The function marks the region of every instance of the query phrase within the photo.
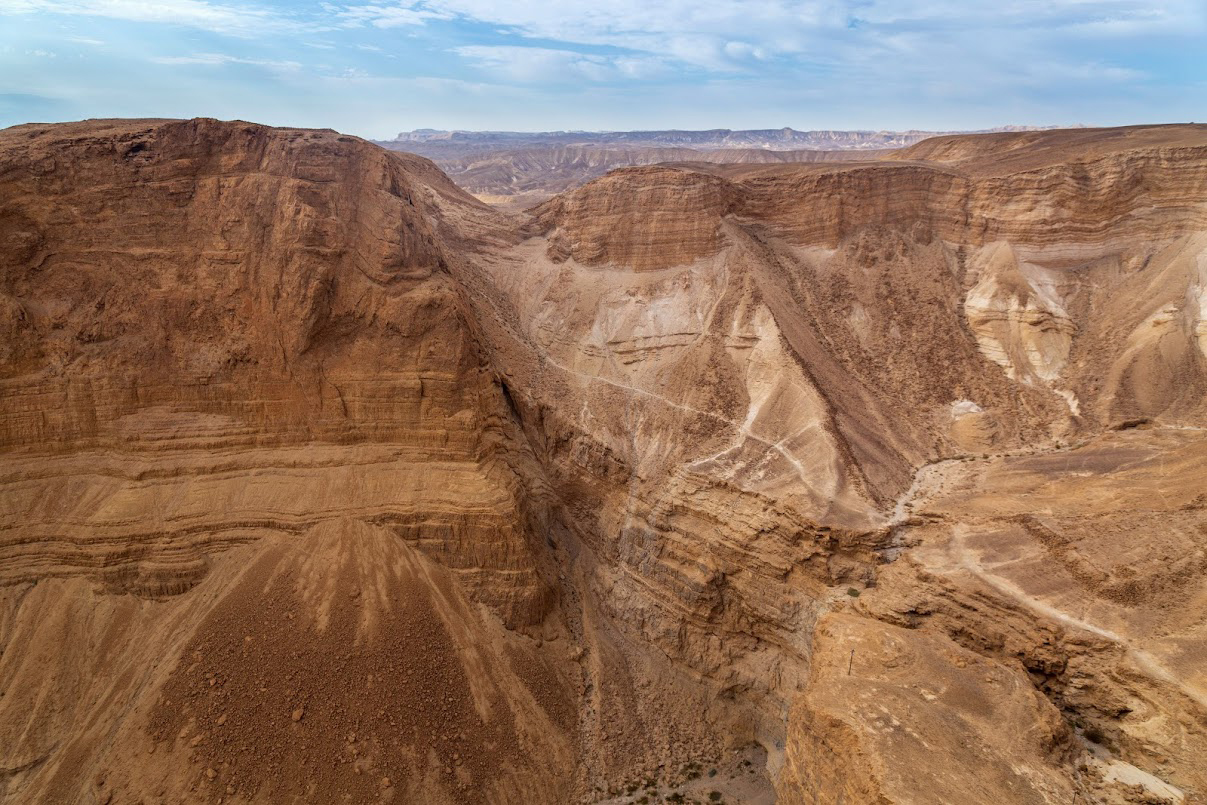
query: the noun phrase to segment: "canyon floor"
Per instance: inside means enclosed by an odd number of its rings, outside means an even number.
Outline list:
[[[32,124],[0,130],[0,797],[8,803],[351,802],[438,803],[1207,803],[1207,126],[1181,125],[942,136],[867,158],[792,163],[680,162],[621,168],[522,211],[490,207],[455,185],[430,161],[336,133],[199,119]]]

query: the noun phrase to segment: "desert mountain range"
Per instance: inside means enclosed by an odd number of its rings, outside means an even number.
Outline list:
[[[803,161],[682,160],[616,169],[519,212],[482,203],[425,158],[336,133],[200,119],[31,124],[0,130],[0,792],[3,802],[786,803],[1207,803],[1207,126],[1181,125],[938,136],[887,153]]]
[[[867,159],[941,135],[968,132],[795,130],[783,129],[735,130],[730,129],[596,132],[566,132],[451,131],[424,129],[401,133],[391,141],[376,141],[384,147],[429,156],[456,184],[483,200],[518,211],[602,175],[615,168],[673,162],[762,163],[803,162]],[[995,132],[1045,130],[1035,127],[1013,126],[990,130]]]
[[[644,130],[587,132],[581,131],[520,132],[510,131],[473,131],[424,129],[402,132],[391,141],[377,141],[382,145],[425,155],[445,153],[452,149],[501,150],[529,147],[600,145],[658,147],[681,147],[705,150],[736,148],[833,150],[854,149],[859,150],[897,148],[911,145],[935,136],[986,132],[818,130],[800,131],[785,127],[777,129]],[[1007,126],[984,131],[998,132],[1046,130],[1040,127]]]

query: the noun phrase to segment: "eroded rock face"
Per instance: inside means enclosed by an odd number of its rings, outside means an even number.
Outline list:
[[[1006,791],[1012,803],[1073,802],[1078,788],[1066,771],[1074,755],[1072,734],[1053,705],[1035,689],[1024,672],[966,650],[944,637],[917,630],[898,628],[856,616],[829,614],[816,626],[811,680],[792,717],[786,764],[779,781],[783,802],[980,802]]]
[[[2,380],[4,648],[0,713],[5,792],[18,800],[68,801],[83,796],[133,801],[160,793],[178,802],[227,788],[266,800],[375,793],[383,776],[403,798],[452,801],[532,790],[552,802],[572,790],[579,678],[565,644],[543,653],[534,647],[559,600],[545,538],[549,516],[502,453],[514,427],[448,267],[467,246],[452,234],[458,209],[471,218],[485,213],[424,160],[385,153],[351,137],[210,121],[21,127],[4,132],[0,220],[6,242],[26,245],[0,256],[11,333]],[[541,758],[558,758],[559,774],[537,772]]]
[[[619,170],[517,217],[495,212],[458,190],[427,161],[336,134],[201,120],[23,126],[0,133],[0,660],[0,793],[13,800],[297,800],[559,802],[717,791],[729,801],[885,801],[1045,802],[1201,799],[1207,713],[1198,666],[1207,575],[1201,519],[1204,443],[1207,138],[1201,126],[1011,135],[926,142],[890,161],[806,165],[656,166]]]
[[[685,264],[716,254],[722,247],[721,221],[730,211],[728,184],[716,177],[692,171],[658,166],[638,169],[613,177],[604,177],[588,188],[561,195],[534,210],[537,226],[554,228],[548,236],[548,254],[556,263],[571,257],[585,266],[618,264],[640,271]]]

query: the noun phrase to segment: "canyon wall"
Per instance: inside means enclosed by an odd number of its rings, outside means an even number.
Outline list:
[[[101,121],[0,131],[0,290],[5,338],[0,356],[0,795],[15,801],[328,799],[343,790],[359,801],[625,801],[684,792],[750,802],[932,802],[1203,801],[1207,725],[1195,606],[1207,593],[1201,488],[1207,359],[1207,137],[1202,126],[1020,134],[928,141],[877,163],[644,166],[619,170],[516,216],[490,209],[457,188],[429,162],[335,133],[201,121]]]

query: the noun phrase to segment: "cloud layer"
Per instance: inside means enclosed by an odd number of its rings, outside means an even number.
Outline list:
[[[523,0],[432,0],[366,3],[211,0],[0,0],[0,97],[29,100],[29,115],[51,109],[75,116],[214,114],[310,125],[329,125],[366,134],[387,134],[373,127],[589,128],[735,126],[972,128],[1005,123],[1135,122],[1207,117],[1207,60],[1199,53],[1207,30],[1207,5],[1200,0],[1004,0],[993,4],[951,0],[663,0],[564,0],[552,5]],[[0,107],[0,123],[21,122],[22,100]],[[131,79],[142,83],[142,96],[130,91]],[[147,64],[160,73],[148,80]]]

